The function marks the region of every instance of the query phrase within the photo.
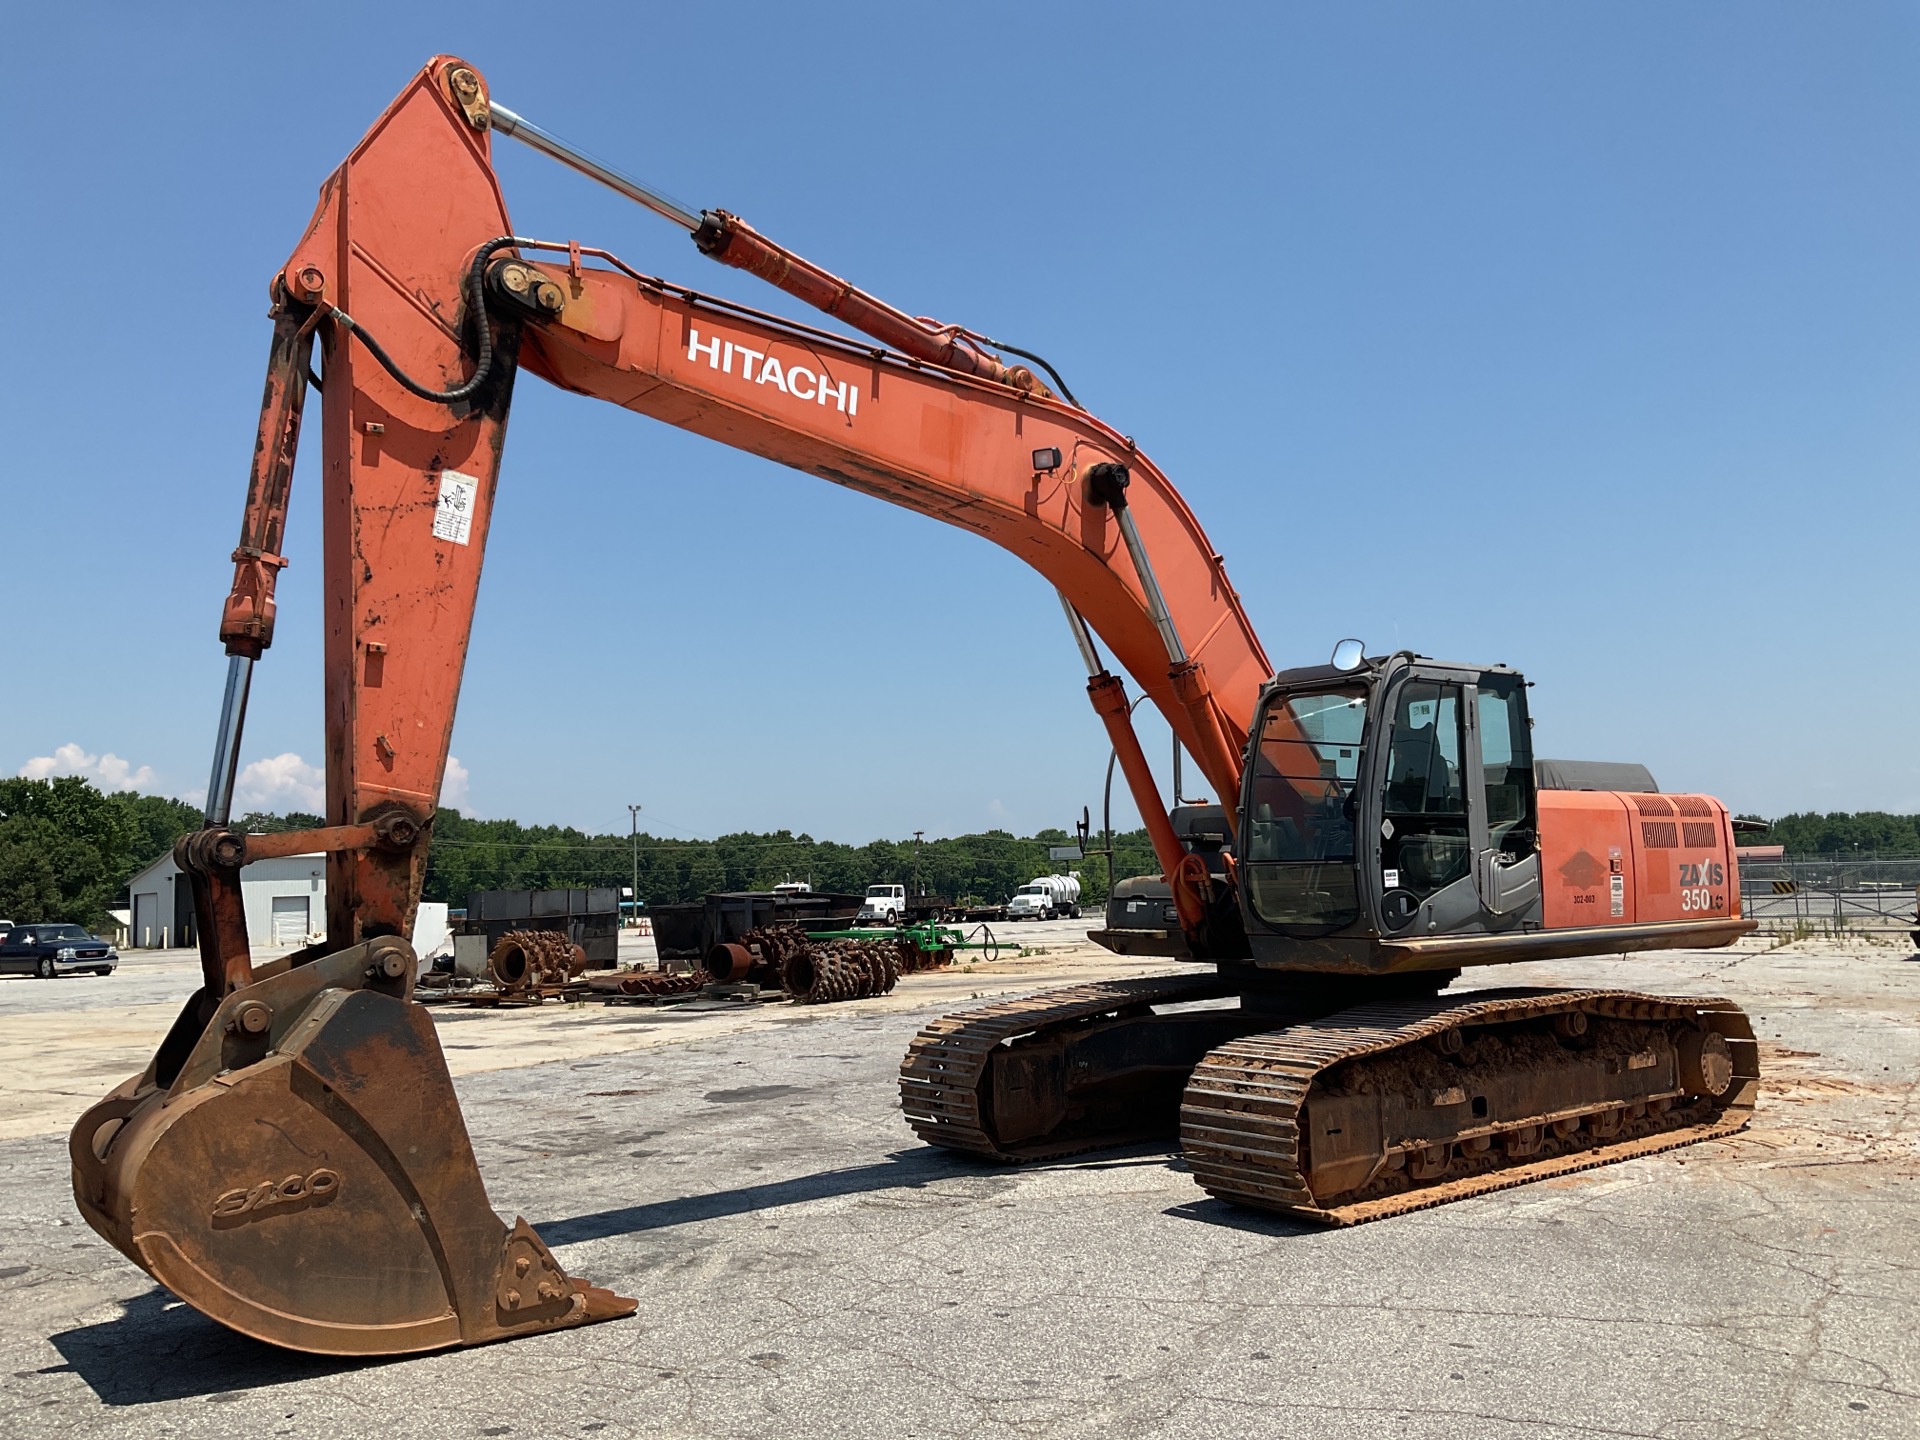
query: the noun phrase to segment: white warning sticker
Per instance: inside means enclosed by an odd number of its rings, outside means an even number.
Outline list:
[[[1614,874],[1609,877],[1610,883],[1610,918],[1624,918],[1624,875]]]
[[[442,470],[440,477],[440,487],[432,530],[434,537],[462,545],[468,545],[479,482],[476,478],[453,470]]]

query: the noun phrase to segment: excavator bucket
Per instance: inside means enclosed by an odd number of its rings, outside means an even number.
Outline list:
[[[87,1111],[69,1137],[76,1199],[89,1224],[162,1285],[215,1320],[257,1339],[293,1349],[335,1355],[399,1354],[476,1344],[630,1315],[638,1302],[570,1278],[524,1219],[509,1228],[490,1208],[433,1025],[424,1010],[406,999],[416,960],[406,943],[388,936],[267,976],[213,1004],[196,995],[148,1068]]]

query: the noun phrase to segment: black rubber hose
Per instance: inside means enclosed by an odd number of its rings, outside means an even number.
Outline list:
[[[1042,357],[1032,352],[996,339],[983,337],[986,344],[1024,358],[1040,366],[1048,375],[1061,395],[1075,407],[1084,409],[1056,370]]]
[[[373,356],[405,389],[424,399],[449,405],[466,399],[480,388],[490,374],[493,358],[493,339],[484,304],[483,280],[485,263],[497,250],[521,243],[517,237],[503,236],[484,244],[475,254],[465,281],[469,312],[478,330],[479,345],[474,374],[459,386],[445,391],[435,390],[421,384],[406,374],[388,354],[373,335],[336,306],[330,310],[331,317],[345,329],[359,338]]]

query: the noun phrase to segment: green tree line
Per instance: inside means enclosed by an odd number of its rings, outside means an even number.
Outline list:
[[[1794,813],[1769,821],[1757,816],[1741,816],[1767,824],[1763,832],[1743,832],[1738,838],[1742,845],[1783,845],[1789,855],[1839,855],[1854,854],[1905,855],[1920,854],[1920,815],[1871,812]]]
[[[1048,861],[1047,848],[1070,839],[1057,829],[1022,838],[1001,830],[924,841],[880,839],[856,846],[789,832],[742,832],[709,840],[609,833],[472,818],[447,809],[435,818],[425,897],[463,906],[470,891],[630,884],[637,852],[640,898],[654,905],[697,899],[713,891],[760,890],[784,880],[805,880],[817,890],[858,893],[873,883],[901,883],[951,898],[998,902],[1035,876],[1070,867],[1081,871],[1084,904],[1101,905],[1107,895],[1107,866],[1097,853],[1069,866]],[[198,808],[182,801],[130,792],[103,793],[82,777],[46,780],[0,779],[0,917],[20,921],[69,921],[98,927],[112,908],[125,908],[128,880],[202,822]],[[1790,855],[1920,854],[1920,816],[1872,812],[1807,813],[1765,821],[1766,830],[1741,834],[1742,844],[1783,844]],[[1114,877],[1156,873],[1158,866],[1143,828],[1114,835]],[[319,826],[320,816],[255,812],[236,821],[236,828],[258,833]]]
[[[174,799],[126,792],[103,793],[83,778],[67,777],[48,780],[0,779],[0,917],[20,922],[67,921],[96,927],[106,920],[108,909],[123,906],[127,883],[138,870],[167,851],[179,835],[199,827],[202,816],[196,807]]]
[[[999,902],[1034,877],[1070,867],[1081,871],[1084,903],[1102,904],[1108,888],[1104,858],[1094,854],[1070,866],[1048,861],[1047,849],[1070,839],[1059,829],[1021,838],[1002,830],[925,841],[880,839],[857,846],[787,832],[731,834],[710,840],[594,833],[558,826],[528,826],[512,820],[481,820],[443,809],[433,827],[425,896],[461,907],[473,890],[630,885],[637,852],[640,898],[651,905],[698,899],[713,891],[765,889],[783,880],[804,880],[818,890],[859,894],[870,884],[901,883],[945,896]],[[129,880],[203,821],[198,807],[177,800],[128,792],[103,793],[83,777],[48,780],[0,779],[0,917],[22,922],[67,921],[99,927],[110,909],[126,907]],[[1115,836],[1116,877],[1157,870],[1144,829]],[[234,828],[258,834],[320,826],[317,814],[252,812],[236,820]]]
[[[1070,842],[1061,830],[1043,830],[1028,838],[1000,830],[922,841],[880,839],[856,846],[785,831],[736,833],[710,840],[586,833],[569,827],[527,826],[511,820],[477,820],[444,810],[436,817],[425,896],[460,906],[471,891],[632,884],[637,863],[639,897],[651,905],[693,900],[717,891],[765,890],[782,881],[807,881],[815,890],[858,894],[871,884],[898,883],[953,899],[967,898],[997,903],[1035,877],[1068,868],[1080,870],[1084,902],[1103,903],[1108,888],[1104,858],[1094,854],[1070,865],[1048,860],[1048,847]],[[1114,836],[1116,878],[1158,870],[1144,830]]]

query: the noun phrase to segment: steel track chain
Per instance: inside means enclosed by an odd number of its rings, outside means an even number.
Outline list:
[[[991,1120],[984,1112],[981,1093],[991,1055],[1003,1044],[1037,1030],[1064,1026],[1119,1011],[1233,995],[1239,987],[1215,974],[1108,981],[1049,991],[943,1017],[924,1026],[911,1044],[901,1064],[902,1107],[908,1123],[925,1142],[1006,1162],[1051,1158],[1113,1146],[1117,1141],[1110,1136],[1050,1145],[1044,1142],[1012,1148],[1002,1147],[991,1134]]]
[[[1235,1040],[1215,1049],[1196,1067],[1181,1101],[1181,1144],[1187,1163],[1203,1189],[1222,1199],[1322,1224],[1349,1226],[1734,1133],[1745,1126],[1752,1112],[1758,1077],[1757,1050],[1746,1016],[1728,1001],[1614,991],[1501,990],[1460,997],[1361,1006],[1287,1029]],[[1608,1018],[1643,1021],[1700,1019],[1727,1037],[1735,1062],[1734,1082],[1715,1114],[1703,1121],[1453,1179],[1442,1178],[1404,1192],[1331,1207],[1316,1204],[1298,1161],[1298,1116],[1315,1079],[1335,1065],[1418,1042],[1452,1028],[1538,1018],[1577,1009]]]

